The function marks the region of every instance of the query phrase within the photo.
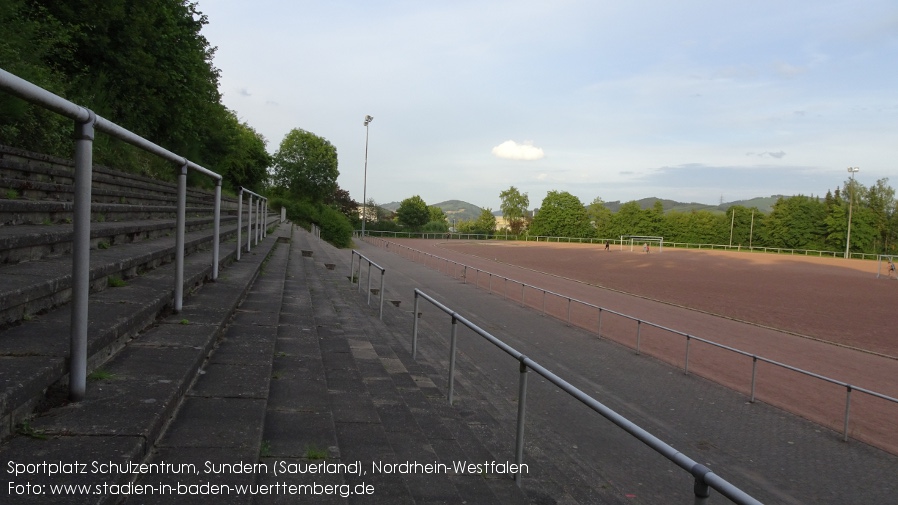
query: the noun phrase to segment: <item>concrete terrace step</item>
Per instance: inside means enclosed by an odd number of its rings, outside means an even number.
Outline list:
[[[325,384],[318,384],[319,396],[325,387],[330,399],[339,453],[342,461],[401,463],[407,462],[452,464],[457,461],[476,463],[511,460],[487,449],[469,428],[458,410],[447,404],[444,393],[432,380],[437,375],[426,362],[412,360],[408,352],[397,341],[409,335],[396,335],[396,326],[378,321],[375,306],[366,307],[367,296],[357,293],[358,286],[347,279],[349,251],[337,250],[301,232],[298,242],[300,247],[314,251],[312,258],[304,258],[313,304]],[[405,496],[401,490],[404,484],[413,503],[528,503],[509,475],[456,475],[451,472],[447,475],[369,475],[369,481],[386,494],[383,503],[403,502]],[[402,329],[408,328],[408,315],[402,315],[397,321]],[[324,263],[337,263],[336,271],[325,270]],[[384,314],[397,314],[393,308]],[[310,324],[308,319],[299,324]]]
[[[57,306],[71,299],[71,256],[54,256],[0,267],[0,320],[0,324],[6,325],[17,322]],[[93,240],[99,245],[102,240],[108,248],[91,250],[91,274],[92,290],[99,291],[105,288],[109,276],[117,276],[127,279],[172,261],[175,253],[175,241],[173,237],[161,236],[157,238],[121,244],[122,238],[127,242],[136,238],[132,233],[137,234],[162,232],[155,223],[147,223],[146,227],[130,224],[120,224],[97,230],[98,234],[108,234]],[[186,255],[203,248],[211,248],[212,228],[202,226],[206,220],[198,220],[191,224],[200,229],[185,234],[185,251]],[[236,246],[227,244],[236,237],[236,224],[221,227],[220,240],[224,243],[220,249],[225,250]],[[29,238],[25,235],[11,235],[9,242],[37,243],[42,238],[38,230],[38,236]],[[269,223],[277,222],[276,218],[270,218]],[[5,232],[0,227],[0,236]]]
[[[0,228],[9,226],[30,225],[66,224],[71,222],[73,215],[73,201],[40,201],[20,199],[13,200],[0,198]],[[91,219],[94,223],[156,219],[172,219],[176,217],[177,207],[169,201],[167,205],[148,205],[91,203]],[[213,208],[207,204],[202,206],[189,206],[185,208],[187,217],[210,216],[213,212]],[[222,209],[222,215],[236,215],[236,209]]]
[[[261,269],[277,239],[272,235],[222,274],[217,282],[205,285],[186,301],[181,313],[166,318],[131,340],[101,368],[106,374],[89,382],[85,401],[51,409],[31,421],[27,430],[0,446],[0,457],[7,461],[24,462],[44,461],[121,463],[142,461],[157,439],[195,377],[197,371]],[[57,475],[31,474],[26,479],[33,484],[123,484],[133,479],[130,472],[113,471],[88,475],[76,474]],[[121,497],[110,495],[89,497],[78,495],[49,499],[45,496],[16,497],[16,503],[57,503],[116,502]],[[93,323],[101,325],[96,319],[109,320],[104,326],[114,326],[119,320],[100,311]],[[5,473],[5,481],[27,480]],[[126,297],[129,301],[137,296],[136,292]],[[166,290],[157,284],[157,290]]]

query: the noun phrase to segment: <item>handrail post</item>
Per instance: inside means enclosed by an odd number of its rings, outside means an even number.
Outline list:
[[[710,496],[710,487],[704,480],[705,474],[710,473],[710,469],[700,464],[696,464],[691,471],[695,479],[693,489],[695,505],[702,505],[707,504]]]
[[[850,413],[850,409],[851,393],[853,388],[850,384],[845,387],[847,391],[846,396],[846,403],[844,421],[843,437],[843,441],[847,442],[848,440],[849,417]]]
[[[755,401],[756,382],[757,366],[758,360],[757,356],[753,355],[752,358],[753,362],[752,367],[751,392],[750,399],[750,403],[754,403]]]
[[[238,191],[238,198],[237,221],[237,241],[236,260],[240,261],[241,257],[242,243],[242,213],[243,191],[242,186]]]
[[[188,167],[185,163],[181,168],[178,185],[177,218],[176,241],[176,268],[175,283],[174,306],[174,312],[177,313],[181,311],[183,303],[183,298],[185,239],[186,215],[186,195],[187,173]]]
[[[262,232],[262,228],[264,227],[264,216],[262,216],[262,198],[257,198],[257,215],[256,240],[256,245],[258,245],[260,241]]]
[[[417,345],[418,334],[419,304],[419,297],[417,289],[414,294],[413,321],[412,351],[412,357],[414,361],[416,359]]]
[[[385,270],[381,270],[381,278],[379,294],[380,294],[379,311],[379,319],[383,320],[382,319],[383,310],[384,292],[384,284]]]
[[[356,253],[356,251],[355,250],[351,250],[351,254],[350,273],[349,280],[351,284],[353,282],[354,266],[354,261]]]
[[[521,286],[521,307],[526,307],[525,300],[525,288],[526,286],[522,281]]]
[[[371,274],[372,264],[370,260],[368,260],[367,284],[367,292],[366,305],[370,306],[371,287]]]
[[[82,401],[86,391],[87,357],[88,302],[90,279],[90,223],[92,180],[92,154],[96,117],[93,112],[88,110],[88,119],[83,122],[75,121],[75,157],[73,219],[72,292],[72,305],[70,334],[69,395],[70,401]]]
[[[571,327],[571,312],[572,300],[569,296],[567,299],[568,300],[567,315],[567,325]]]
[[[545,316],[546,314],[546,295],[547,297],[546,291],[547,290],[543,289],[542,311],[542,315]]]
[[[215,197],[213,215],[214,213],[213,238],[213,254],[212,281],[217,280],[219,272],[219,266],[220,226],[221,204],[221,199],[222,179],[218,179],[216,182],[215,191]]]
[[[247,252],[250,252],[252,248],[253,214],[253,196],[254,195],[250,194],[247,202],[248,206],[247,231]]]
[[[602,317],[603,313],[603,309],[600,307],[598,307],[599,312],[598,317],[597,334],[600,338],[601,337]]]
[[[637,319],[637,324],[636,345],[636,354],[640,356],[640,352],[641,330],[641,325],[642,321]]]
[[[517,464],[517,471],[514,477],[517,486],[521,488],[522,482],[522,474],[520,470],[523,463],[524,439],[526,404],[528,369],[524,361],[526,358],[522,356],[520,359],[519,374],[518,418],[517,419],[515,463]]]
[[[686,335],[686,350],[685,354],[684,373],[688,374],[689,358],[689,354],[691,337],[688,335]]]
[[[456,358],[457,336],[457,319],[453,314],[451,322],[450,352],[449,363],[448,394],[448,401],[451,406],[453,404],[454,382]]]

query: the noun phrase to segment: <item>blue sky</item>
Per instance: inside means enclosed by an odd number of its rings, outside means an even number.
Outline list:
[[[895,188],[898,172],[898,4],[894,0],[721,2],[717,1],[451,1],[381,1],[199,0],[199,8],[210,20],[203,33],[217,49],[214,63],[220,70],[225,105],[267,138],[272,153],[291,128],[302,128],[328,139],[339,151],[340,186],[362,201],[365,140],[364,116],[370,113],[367,196],[382,204],[419,194],[429,205],[454,198],[498,210],[500,192],[513,185],[529,195],[531,207],[538,207],[548,190],[569,191],[587,204],[595,198],[626,201],[648,197],[711,203],[778,194],[822,194],[846,181],[848,166],[859,166],[858,180],[867,186],[886,176]]]

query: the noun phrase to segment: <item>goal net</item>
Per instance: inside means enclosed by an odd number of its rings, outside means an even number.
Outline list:
[[[625,244],[629,244],[630,251],[647,252],[651,252],[655,251],[659,253],[663,251],[663,246],[664,238],[660,236],[638,236],[626,235],[621,237],[621,249],[623,250]]]

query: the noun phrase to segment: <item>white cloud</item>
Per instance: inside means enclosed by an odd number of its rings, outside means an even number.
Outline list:
[[[545,157],[544,151],[540,148],[534,146],[531,141],[525,141],[522,145],[512,140],[508,140],[494,147],[491,152],[495,157],[514,160],[526,160],[528,161],[541,159]]]

